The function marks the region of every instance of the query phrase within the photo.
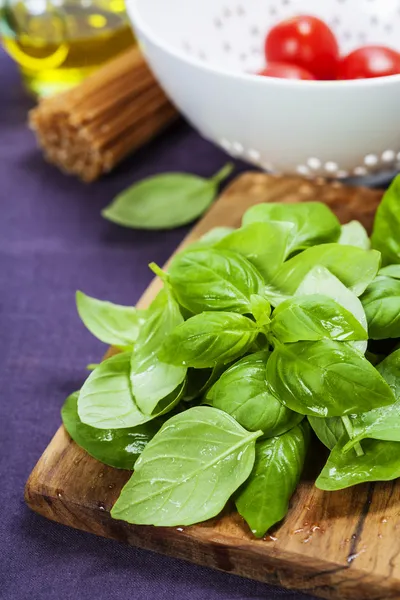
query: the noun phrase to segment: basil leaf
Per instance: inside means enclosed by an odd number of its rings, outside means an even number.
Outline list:
[[[264,330],[268,330],[270,321],[271,311],[271,306],[267,299],[261,296],[257,295],[253,295],[250,297],[251,309],[251,313],[254,317],[256,321],[259,326],[264,328]]]
[[[358,296],[362,294],[371,281],[376,277],[380,264],[380,254],[374,250],[367,251],[356,247],[337,244],[324,244],[310,248],[288,260],[278,271],[271,283],[275,287],[283,294],[293,295],[308,272],[317,265],[324,266],[336,276],[341,282]]]
[[[368,336],[366,331],[352,314],[331,298],[318,294],[312,295],[295,297],[284,302],[275,309],[271,323],[271,333],[281,341],[286,343],[309,340],[335,339],[339,341],[362,340],[367,340]]]
[[[87,328],[96,338],[105,343],[117,346],[131,346],[133,342],[137,339],[142,319],[142,312],[132,307],[123,306],[104,301],[98,300],[87,295],[77,290],[76,295],[76,303],[78,312],[82,321]]]
[[[310,416],[309,415],[308,420],[314,432],[318,438],[328,449],[332,450],[336,445],[341,437],[346,434],[346,430],[340,417],[323,418]]]
[[[219,184],[230,175],[233,169],[233,165],[229,163],[211,179],[207,179],[184,173],[169,173],[148,178],[132,186],[116,197],[112,204],[102,211],[102,216],[113,222],[126,227],[151,230],[175,228],[190,223],[202,215],[212,203],[216,195]]]
[[[267,380],[273,394],[284,404],[293,410],[302,414],[324,417],[340,416],[362,412],[393,403],[395,399],[390,388],[375,368],[363,357],[347,343],[330,340],[323,340],[315,342],[298,342],[286,345],[279,343],[275,348],[267,364]]]
[[[389,265],[383,268],[378,272],[378,276],[381,276],[390,277],[394,279],[400,279],[400,264],[396,264],[392,265]]]
[[[157,302],[152,305],[147,313],[132,355],[130,380],[137,405],[143,413],[151,415],[161,400],[171,394],[184,381],[187,369],[182,366],[175,366],[159,360],[158,354],[164,341],[177,326],[184,322],[177,303],[168,289],[164,288],[157,298]]]
[[[86,425],[79,418],[77,407],[79,392],[75,392],[66,399],[61,412],[63,423],[67,432],[73,440],[91,456],[97,460],[114,468],[132,470],[135,462],[148,442],[152,439],[163,423],[158,419],[133,428],[119,429],[100,429]]]
[[[269,203],[259,204],[252,207],[244,214],[243,221],[243,225],[248,225],[255,222],[269,222],[274,221],[292,223],[294,226],[288,248],[288,253],[318,244],[337,241],[341,231],[341,227],[339,221],[329,208],[325,204],[318,202],[305,202],[303,203],[288,204],[280,203]]]
[[[237,252],[246,258],[255,266],[266,281],[269,281],[283,263],[287,255],[287,251],[290,237],[293,228],[293,224],[274,222],[256,222],[243,227],[223,237],[215,246],[218,249],[225,249]]]
[[[208,407],[194,407],[168,420],[142,453],[135,465],[135,472],[123,489],[121,494],[111,512],[112,518],[125,520],[129,523],[167,526],[190,525],[213,517],[221,511],[232,494],[249,476],[255,460],[255,440],[262,432],[250,433],[244,430],[233,418],[219,410]]]
[[[343,448],[349,438],[345,434],[332,451],[327,462],[315,483],[316,487],[322,490],[331,491],[343,489],[361,483],[373,481],[389,481],[400,477],[400,443],[369,439],[363,442],[362,447],[364,454],[358,457],[354,452],[343,452]]]
[[[365,250],[369,250],[371,247],[371,243],[367,231],[359,221],[354,220],[342,226],[340,236],[338,242],[339,244],[353,246],[358,247]]]
[[[220,377],[226,367],[217,364],[214,368],[202,369],[196,369],[190,368],[188,369],[187,384],[183,400],[187,402],[191,402],[204,396],[204,395]]]
[[[385,193],[381,202],[376,212],[371,240],[373,248],[380,251],[382,255],[382,262],[384,266],[397,263],[400,263],[400,238],[399,234],[400,228],[400,178],[397,176],[393,181],[390,187]]]
[[[381,339],[396,338],[400,337],[400,280],[387,277],[379,277],[370,284],[361,299],[368,320],[369,336],[372,339]]]
[[[367,320],[364,309],[361,302],[358,297],[327,269],[322,266],[316,266],[308,272],[296,291],[296,296],[318,294],[322,294],[330,297],[352,314],[359,322],[364,330],[368,331]],[[351,342],[351,346],[355,348],[364,355],[367,348],[367,342],[361,341]]]
[[[178,326],[166,340],[163,345],[159,356],[160,360],[167,361],[174,365],[178,365],[200,369],[226,364],[242,356],[251,346],[256,339],[259,332],[257,325],[247,317],[235,313],[223,312],[203,312],[202,314],[194,316]]]
[[[304,422],[278,437],[274,437],[265,441],[257,442],[255,463],[252,473],[240,490],[235,501],[238,512],[247,522],[253,534],[257,537],[263,537],[270,528],[284,518],[288,511],[290,499],[296,489],[303,468],[310,437],[308,424]]]
[[[262,293],[264,285],[262,277],[249,261],[238,254],[227,250],[218,250],[208,249],[197,249],[179,254],[172,262],[169,272],[168,279],[180,304],[195,314],[210,310],[225,310],[242,313],[251,312],[250,298],[252,294]]]
[[[259,352],[243,358],[224,372],[220,378],[206,395],[206,402],[213,406],[222,410],[233,416],[244,428],[250,431],[262,430],[265,436],[270,437],[281,435],[296,425],[302,420],[303,416],[298,414],[283,406],[269,391],[265,378],[265,368],[270,352]]]

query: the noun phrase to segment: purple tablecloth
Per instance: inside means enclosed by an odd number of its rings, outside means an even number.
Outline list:
[[[122,229],[102,219],[99,211],[121,190],[134,181],[157,172],[179,169],[209,176],[227,160],[223,153],[202,139],[184,124],[177,126],[101,182],[87,186],[67,177],[45,164],[25,123],[27,111],[31,103],[21,88],[18,75],[10,61],[0,52],[0,332],[1,338],[0,389],[0,597],[4,600],[40,600],[60,598],[64,600],[90,600],[175,599],[202,600],[292,597],[299,600],[305,597],[226,574],[202,568],[102,539],[50,522],[30,511],[24,504],[23,490],[26,479],[60,423],[60,408],[66,395],[79,388],[86,375],[85,364],[99,360],[105,349],[81,325],[74,306],[74,292],[80,289],[91,295],[123,304],[135,303],[152,278],[146,264],[152,260],[162,265],[186,232],[185,228],[170,232],[148,233]]]

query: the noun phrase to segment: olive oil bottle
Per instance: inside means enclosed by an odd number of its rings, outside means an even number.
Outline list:
[[[134,38],[125,13],[124,0],[0,0],[0,37],[5,48],[19,65],[25,85],[34,95],[45,96],[69,88],[78,83],[92,71],[133,44]]]

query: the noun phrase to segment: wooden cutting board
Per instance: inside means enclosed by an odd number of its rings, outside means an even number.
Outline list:
[[[41,515],[69,526],[228,572],[326,598],[341,600],[358,598],[374,600],[400,597],[400,481],[360,485],[350,489],[336,492],[322,492],[313,486],[314,473],[306,474],[292,500],[288,517],[264,540],[254,540],[245,523],[229,506],[220,517],[201,525],[182,528],[157,528],[149,526],[133,526],[112,520],[109,512],[131,473],[105,466],[89,456],[72,441],[61,426],[32,473],[26,485],[25,496],[27,504]],[[237,179],[225,192],[184,241],[182,247],[195,240],[211,228],[217,226],[238,226],[245,210],[253,204],[269,201],[293,202],[319,200],[327,203],[343,222],[358,218],[370,229],[382,192],[360,188],[348,188],[336,183],[310,182],[301,179],[272,177],[264,174],[248,173]],[[152,283],[139,302],[139,307],[146,307],[156,294],[159,283]]]

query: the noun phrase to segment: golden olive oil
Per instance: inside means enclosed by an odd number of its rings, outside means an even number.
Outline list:
[[[134,38],[125,13],[124,0],[52,0],[6,0],[2,5],[0,12],[0,31],[4,47],[19,65],[26,87],[36,95],[45,96],[74,86],[94,70],[133,44]]]

